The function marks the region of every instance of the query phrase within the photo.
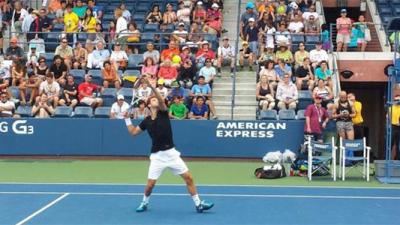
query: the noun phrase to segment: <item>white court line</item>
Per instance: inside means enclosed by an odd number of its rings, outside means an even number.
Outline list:
[[[262,185],[230,184],[198,184],[195,186],[202,187],[251,187],[249,188],[255,187],[266,188],[264,187],[275,188],[308,188],[331,189],[387,189],[400,190],[400,185],[394,186],[382,187],[376,186],[378,187],[367,187],[345,186],[317,186],[319,185],[313,186],[308,186],[302,185],[304,186],[287,185],[289,186],[281,185]],[[147,184],[117,183],[60,183],[49,183],[17,182],[0,182],[0,185],[4,184],[5,185],[72,185],[77,186],[81,185],[94,186],[144,186]],[[184,184],[157,184],[157,186],[187,186]]]
[[[400,200],[400,197],[396,196],[350,196],[318,195],[285,195],[263,194],[225,194],[219,193],[209,194],[201,194],[201,196],[214,197],[244,197],[267,198],[295,198],[318,199],[372,199],[393,200]],[[85,192],[70,192],[66,195],[76,195],[99,196],[143,196],[143,193],[123,193],[101,192],[97,193]],[[28,194],[37,195],[63,194],[63,192],[0,192],[0,194],[11,195],[25,195],[23,194],[30,195]],[[184,193],[153,193],[152,196],[183,196],[187,197],[190,194]]]
[[[32,219],[34,217],[41,213],[55,204],[63,199],[69,195],[69,193],[59,193],[62,194],[62,195],[48,204],[37,211],[33,213],[21,221],[14,225],[20,225],[24,224],[28,221]]]

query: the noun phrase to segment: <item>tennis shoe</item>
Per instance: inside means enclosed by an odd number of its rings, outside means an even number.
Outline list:
[[[208,210],[212,208],[214,205],[214,203],[205,201],[203,200],[197,207],[196,205],[196,209],[198,213],[202,213],[204,210]]]
[[[136,208],[136,212],[143,212],[147,210],[148,204],[147,204],[143,202],[141,202],[139,206]]]

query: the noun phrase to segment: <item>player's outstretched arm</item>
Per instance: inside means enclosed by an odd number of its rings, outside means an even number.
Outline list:
[[[156,98],[158,99],[159,103],[160,110],[165,111],[169,110],[168,109],[168,107],[166,106],[164,98],[163,98],[157,89],[152,86],[147,78],[142,78],[142,82],[146,83],[152,90],[155,95]]]
[[[132,123],[130,118],[125,118],[125,122],[129,133],[133,136],[135,136],[141,133],[142,131],[139,126],[134,126]]]

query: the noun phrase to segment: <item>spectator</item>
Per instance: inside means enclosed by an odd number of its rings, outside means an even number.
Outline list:
[[[291,78],[292,74],[292,69],[290,65],[286,63],[285,62],[283,59],[279,59],[279,57],[277,61],[278,63],[274,68],[278,76],[278,80],[283,80],[284,75],[288,74]]]
[[[205,64],[206,65],[202,67],[199,72],[199,76],[203,76],[205,79],[205,83],[210,85],[211,88],[213,83],[213,82],[216,75],[216,71],[214,67],[213,68],[211,59],[206,59]]]
[[[329,59],[327,52],[323,49],[322,48],[322,43],[320,42],[319,41],[316,45],[316,49],[310,51],[310,59],[313,67],[315,68],[323,61],[328,61]]]
[[[180,68],[179,73],[178,79],[177,79],[180,85],[181,86],[187,89],[189,89],[192,87],[194,79],[195,73],[196,75],[196,70],[195,66],[192,65],[192,61],[190,59],[186,59],[183,64],[182,68]]]
[[[24,88],[26,80],[26,69],[21,63],[17,61],[13,61],[12,64],[11,72],[12,82],[12,86],[18,86],[20,90]],[[24,105],[26,104],[25,96],[23,95],[21,95],[21,104]]]
[[[288,11],[288,6],[287,8],[286,1],[284,0],[279,0],[279,2],[276,8],[276,19],[278,22],[285,21],[286,16],[287,16],[286,12]]]
[[[26,67],[29,68],[33,69],[37,67],[38,66],[39,54],[36,50],[36,46],[32,45],[31,47],[30,45],[30,49],[27,54],[27,60]]]
[[[75,47],[73,50],[73,56],[72,60],[73,68],[76,69],[86,69],[86,67],[88,59],[88,53],[86,49],[81,46],[83,45],[79,42],[77,42],[75,43]]]
[[[391,148],[391,152],[392,160],[397,160],[399,156],[399,152],[400,132],[400,106],[399,104],[400,98],[399,94],[394,97],[394,101],[396,101],[396,104],[392,105],[390,111],[391,109],[391,123],[392,127]]]
[[[245,29],[247,26],[250,18],[258,18],[258,15],[255,9],[255,6],[253,2],[248,2],[246,5],[246,11],[241,15],[240,24],[240,35],[243,40],[245,39]]]
[[[95,18],[97,22],[101,22],[103,15],[103,8],[100,6],[96,6],[95,4],[95,0],[88,0],[88,8],[92,9],[93,15]]]
[[[165,83],[163,79],[159,79],[157,82],[157,83],[156,87],[161,96],[164,98],[165,101],[167,97],[169,92],[167,88],[164,86],[164,82]]]
[[[45,44],[43,39],[38,37],[38,35],[36,35],[35,38],[29,41],[29,47],[28,47],[29,49],[33,47],[31,46],[35,46],[36,48],[36,52],[39,54],[44,54],[45,52]]]
[[[257,26],[259,31],[262,32],[263,36],[267,32],[270,26],[268,25],[271,24],[271,26],[274,19],[274,13],[267,12],[263,12],[259,11],[260,13],[259,12],[260,17],[258,21],[257,22]]]
[[[302,87],[306,86],[306,90],[307,89],[311,91],[313,89],[314,85],[314,78],[313,69],[310,63],[310,62],[309,58],[304,58],[302,65],[297,68],[295,73],[296,79],[296,85],[299,91],[305,89]]]
[[[207,17],[206,22],[203,27],[203,30],[204,32],[209,34],[220,35],[221,30],[222,26],[222,15],[220,9],[219,11],[219,6],[217,3],[213,3],[211,7],[212,8],[208,8],[207,13]]]
[[[221,76],[221,67],[225,64],[229,64],[230,66],[231,77],[233,75],[235,67],[235,51],[234,47],[229,44],[229,39],[228,37],[224,37],[222,38],[223,42],[222,46],[219,46],[217,53],[218,58],[217,61],[218,72],[218,76]]]
[[[295,85],[291,82],[290,81],[290,76],[286,73],[283,77],[283,82],[280,82],[277,87],[276,99],[279,101],[278,104],[278,108],[281,109],[296,109],[298,96],[298,91],[296,85]]]
[[[285,22],[281,22],[278,27],[278,31],[275,32],[275,40],[277,45],[290,45],[291,43],[291,36],[290,32],[286,29],[286,25]]]
[[[172,98],[176,96],[183,97],[185,97],[185,89],[179,85],[180,84],[176,81],[174,82],[172,82],[171,86],[171,90],[167,98],[170,101],[172,101]]]
[[[337,51],[347,51],[347,46],[350,41],[350,37],[352,25],[351,19],[347,17],[347,11],[346,9],[342,9],[341,12],[341,17],[340,17],[336,20],[337,32]]]
[[[40,18],[40,22],[41,32],[48,33],[46,32],[51,32],[51,31],[53,28],[53,20],[48,17],[48,13],[46,9],[45,8],[41,8],[39,12]],[[42,36],[38,36],[41,38],[43,38],[43,34]]]
[[[322,144],[323,140],[323,134],[322,136],[323,129],[325,129],[329,120],[329,116],[326,110],[321,104],[322,98],[318,97],[320,96],[315,96],[314,99],[314,104],[310,104],[306,109],[305,114],[304,112],[306,122],[305,124],[304,131],[306,135],[311,135],[315,141],[321,142]]]
[[[94,41],[96,37],[95,32],[96,34],[96,27],[97,21],[93,14],[93,12],[91,8],[87,8],[85,13],[81,21],[80,22],[81,30],[86,33],[87,33],[87,38],[90,40]]]
[[[200,25],[205,23],[207,17],[207,13],[203,6],[203,2],[202,1],[198,1],[196,4],[196,8],[193,10],[192,21],[197,24],[201,24]]]
[[[303,19],[305,20],[309,20],[310,16],[312,16],[316,19],[318,20],[319,19],[319,15],[316,11],[316,7],[313,3],[313,5],[310,5],[309,10],[304,12],[302,15]]]
[[[67,38],[63,38],[61,41],[61,44],[58,46],[57,47],[55,51],[55,56],[60,56],[64,61],[66,65],[70,68],[71,66],[72,60],[74,55],[73,53],[73,49],[72,47],[68,45],[68,41]]]
[[[159,5],[153,5],[151,12],[147,15],[146,19],[146,23],[151,24],[161,24],[162,20],[162,15],[160,11]]]
[[[50,104],[53,104],[53,107],[56,108],[58,104],[59,100],[60,92],[60,87],[59,83],[55,82],[54,79],[53,75],[52,73],[48,73],[46,76],[46,80],[40,83],[39,89],[39,93],[40,97],[37,97],[36,102],[41,102],[39,101],[43,100],[43,94],[45,94],[46,101]]]
[[[19,61],[23,60],[24,54],[24,50],[20,47],[17,44],[18,40],[16,37],[12,37],[10,40],[10,46],[7,48],[4,59],[7,60],[15,60]]]
[[[275,62],[276,59],[275,54],[273,50],[275,49],[268,47],[263,49],[264,50],[261,54],[258,60],[260,65],[264,65],[266,62],[271,61]]]
[[[76,3],[75,7],[71,10],[80,18],[83,18],[85,15],[85,11],[86,13],[87,6],[83,4],[82,0],[77,0]]]
[[[183,65],[183,64],[186,60],[195,61],[195,57],[194,56],[191,52],[191,50],[189,46],[183,46],[182,49],[182,51],[180,55],[181,60],[180,64]]]
[[[41,79],[43,80],[48,72],[50,71],[49,68],[46,63],[46,59],[44,57],[40,57],[38,61],[38,66],[34,68],[34,71],[37,76]]]
[[[305,24],[305,34],[310,35],[319,35],[321,31],[320,23],[319,22],[318,17],[314,17],[314,15],[310,15],[306,21]]]
[[[66,11],[64,15],[64,31],[66,32],[66,36],[69,43],[75,43],[77,40],[77,33],[79,30],[79,16],[75,13],[72,10],[72,4],[67,4],[66,9]]]
[[[102,71],[103,81],[103,86],[104,88],[108,88],[111,85],[115,87],[116,89],[120,89],[121,87],[121,83],[120,79],[118,75],[117,69],[113,66],[112,66],[110,61],[105,61],[103,67]]]
[[[114,51],[112,51],[110,58],[110,60],[113,66],[117,69],[122,70],[126,70],[128,63],[128,57],[125,51],[121,50],[121,44],[118,42],[116,42],[114,46]]]
[[[198,96],[203,97],[207,105],[208,105],[213,116],[212,118],[215,119],[219,118],[217,117],[215,109],[214,104],[211,99],[212,97],[212,93],[211,89],[209,85],[205,83],[205,79],[203,76],[199,76],[198,79],[198,84],[194,85],[193,86],[189,95],[197,99]]]
[[[295,15],[293,20],[289,23],[288,28],[288,29],[291,33],[298,34],[302,34],[304,30],[304,24],[303,24],[301,15],[297,15],[299,14]]]
[[[36,118],[47,118],[51,117],[54,113],[54,107],[50,104],[48,102],[48,97],[46,93],[42,93],[39,98],[35,105],[32,108],[32,116]]]
[[[30,15],[26,16],[23,22],[23,27],[22,31],[27,33],[26,37],[28,42],[33,39],[34,39],[37,34],[40,38],[41,37],[43,36],[41,32],[42,32],[42,28],[41,19],[38,11],[37,10],[33,10]]]
[[[155,43],[163,44],[168,43],[169,43],[171,39],[170,38],[170,33],[173,31],[167,26],[169,25],[163,22],[160,26],[158,33],[160,34],[156,34],[152,37],[154,37]]]
[[[370,22],[366,22],[365,19],[364,15],[360,15],[358,19],[358,22],[354,23],[355,26],[358,31],[358,38],[357,43],[360,51],[363,52],[364,52],[367,46],[368,40],[366,40],[366,29],[368,29],[368,24],[372,25],[374,24]],[[370,38],[370,33],[369,36],[368,38]]]
[[[211,47],[210,46],[208,42],[209,41],[204,41],[203,43],[202,41],[201,48],[197,51],[196,56],[196,65],[199,69],[203,67],[207,58],[211,59],[213,61],[215,58],[215,54],[213,50],[209,48]]]
[[[14,102],[9,100],[8,95],[9,94],[5,91],[1,91],[0,94],[0,118],[8,117],[12,117],[14,116],[15,106]]]
[[[268,81],[268,77],[266,75],[262,75],[260,78],[260,82],[257,84],[256,89],[256,97],[259,102],[259,105],[262,110],[272,110],[275,106],[274,91]]]
[[[334,98],[333,93],[330,87],[326,85],[324,81],[320,79],[317,80],[317,85],[313,90],[313,96],[319,96],[322,100],[322,106],[326,108],[329,108],[329,105],[333,103]]]
[[[27,94],[29,94],[30,98],[28,102],[28,105],[33,105],[33,103],[37,96],[39,91],[39,87],[41,83],[42,79],[41,79],[32,71],[31,70],[28,74],[28,78],[24,85],[20,88],[20,93],[21,99],[26,99]]]
[[[178,19],[176,14],[173,10],[173,8],[172,4],[168,3],[166,6],[166,10],[163,16],[163,22],[167,24],[174,24],[177,20]]]
[[[279,44],[279,50],[276,51],[275,55],[276,59],[280,59],[284,60],[285,63],[290,65],[291,64],[294,62],[294,58],[292,52],[287,48],[289,47],[285,44]]]
[[[108,30],[109,34],[108,40],[110,41],[108,42],[114,42],[117,36],[116,31],[116,26],[114,21],[110,21]]]
[[[97,42],[96,47],[96,51],[95,49],[92,53],[88,54],[88,62],[87,66],[89,69],[93,69],[100,68],[102,67],[105,61],[109,60],[110,56],[109,50],[105,49],[104,50],[104,46],[103,42]]]
[[[158,64],[160,60],[160,54],[158,50],[154,49],[154,44],[152,42],[148,42],[146,46],[147,47],[147,51],[143,53],[143,61],[145,62],[148,57],[152,58],[154,63],[154,64]]]
[[[178,25],[178,29],[173,32],[172,35],[173,39],[177,42],[181,44],[183,44],[187,41],[188,37],[188,33],[185,29],[185,24],[182,22],[181,21]]]
[[[125,33],[128,29],[128,25],[127,20],[121,15],[123,15],[123,11],[119,8],[116,8],[114,12],[114,14],[116,21],[116,30],[117,38],[119,38],[127,36]]]
[[[273,50],[275,46],[275,36],[276,30],[274,26],[273,25],[272,21],[268,21],[265,27],[260,31],[260,35],[264,37],[265,41],[265,47]]]
[[[53,64],[50,68],[50,73],[51,71],[56,81],[57,82],[61,85],[64,85],[65,83],[65,79],[67,74],[68,68],[65,64],[63,58],[62,58],[58,55],[56,55],[53,60]]]
[[[249,18],[248,26],[245,29],[245,41],[247,41],[252,52],[254,60],[255,59],[257,59],[258,55],[258,33],[259,31],[257,27],[256,26],[255,19],[253,18]]]
[[[275,70],[274,66],[274,62],[271,60],[264,62],[264,68],[263,66],[259,74],[260,77],[265,75],[266,77],[267,75],[268,82],[271,90],[276,90],[279,81],[280,81]]]
[[[151,115],[151,113],[148,107],[146,107],[146,102],[142,100],[139,100],[138,103],[138,107],[133,110],[133,119],[137,119],[142,120]]]
[[[257,10],[259,13],[259,20],[268,20],[275,21],[275,13],[274,15],[275,7],[273,6],[273,2],[272,2],[268,0],[264,0],[264,3],[260,2],[257,8]]]
[[[153,90],[149,87],[148,87],[147,83],[143,82],[137,90],[137,91],[134,90],[133,89],[135,98],[139,100],[144,100],[142,101],[147,102],[148,98],[153,94],[152,91]]]
[[[154,63],[153,58],[149,57],[144,60],[144,65],[142,66],[141,73],[142,75],[146,75],[146,76],[149,80],[152,85],[155,86],[155,82],[157,79],[158,66]]]
[[[75,107],[78,103],[78,85],[75,83],[74,78],[72,75],[68,75],[67,78],[67,83],[64,85],[60,101],[59,100],[59,105],[64,106],[70,106],[71,108],[75,108]]]
[[[194,119],[207,120],[208,118],[208,108],[206,104],[204,104],[204,97],[200,96],[195,97],[195,101],[190,110],[189,115],[189,119]]]
[[[111,106],[110,117],[112,119],[124,119],[128,117],[128,111],[130,107],[129,104],[124,101],[124,96],[122,95],[118,95],[117,98],[117,102],[113,103],[112,108]]]
[[[297,68],[303,64],[305,58],[309,58],[310,56],[309,52],[305,50],[305,46],[304,42],[300,42],[302,43],[299,43],[299,50],[295,52],[295,57],[294,55],[295,63],[295,68]]]
[[[50,2],[49,0],[48,8],[50,13],[54,14],[58,13],[56,12],[62,9],[61,4],[64,3],[64,4],[66,3],[65,0],[51,0]]]
[[[332,75],[333,74],[331,70],[329,69],[326,61],[322,61],[320,64],[320,68],[319,66],[315,71],[315,75],[316,79],[321,79],[325,81],[325,85],[326,83],[331,89],[333,88]]]
[[[329,116],[329,120],[324,130],[323,134],[325,143],[331,141],[333,136],[337,141],[336,121],[333,117],[333,112],[335,111],[335,107],[334,104],[328,104],[327,107],[327,112]]]
[[[165,85],[169,87],[173,81],[175,81],[177,78],[178,73],[176,67],[172,66],[171,62],[170,60],[166,60],[160,65],[160,69],[158,73],[158,79],[162,78],[165,82]]]
[[[10,67],[7,65],[5,65],[3,60],[1,60],[0,63],[0,92],[6,91],[9,86],[11,83],[11,78]]]
[[[205,33],[201,30],[201,25],[199,25],[196,23],[192,23],[189,35],[188,36],[188,40],[196,45],[196,46],[201,44],[204,40]]]
[[[355,110],[353,105],[349,102],[347,98],[347,94],[345,91],[341,91],[339,95],[339,101],[335,103],[335,110],[333,116],[337,121],[337,130],[340,137],[344,139],[354,140],[354,130],[353,126],[352,119],[355,115]]]
[[[99,107],[103,105],[103,101],[101,98],[95,97],[94,98],[95,91],[101,91],[101,87],[97,85],[92,83],[92,75],[88,74],[86,75],[85,76],[85,82],[80,84],[78,87],[78,94],[79,102],[85,105],[87,105],[93,108]]]
[[[11,32],[15,32],[14,33],[13,37],[18,36],[20,36],[22,31],[22,24],[25,18],[29,16],[29,15],[28,11],[23,8],[22,5],[21,1],[18,0],[14,2],[14,8],[12,11],[11,16],[12,14],[10,28],[11,28]]]
[[[184,2],[180,2],[179,4],[178,2],[179,10],[177,12],[177,20],[186,24],[190,24],[190,14],[191,16],[190,1],[189,4],[188,4]]]
[[[56,15],[56,20],[54,20],[58,23],[64,23],[64,17],[66,12],[67,4],[66,0],[61,0],[60,3],[61,4],[60,8],[57,9],[55,13]],[[52,12],[51,8],[50,10],[49,8],[50,12]]]
[[[119,8],[121,9],[123,18],[129,23],[131,20],[131,15],[130,11],[126,8],[126,4],[124,3],[122,3]]]
[[[180,52],[177,43],[174,41],[170,41],[167,49],[164,49],[161,53],[161,62],[164,62],[166,60],[172,60],[173,56],[178,55],[180,55]]]
[[[355,111],[355,115],[352,119],[354,130],[355,135],[355,139],[361,139],[365,137],[368,137],[367,127],[365,127],[362,114],[362,103],[359,101],[357,101],[354,93],[348,93],[348,98],[349,102],[353,105]]]
[[[331,49],[331,44],[329,28],[328,28],[327,24],[322,24],[321,27],[321,35],[322,49],[327,50],[325,51],[330,51]]]
[[[140,45],[138,44],[136,44],[140,42],[140,32],[137,27],[137,24],[133,22],[130,22],[128,26],[128,30],[126,33],[128,36],[127,40],[128,46],[129,47],[125,50],[129,53],[134,54],[138,54]]]
[[[248,43],[249,42],[243,41],[242,45],[242,49],[239,50],[240,54],[239,57],[239,63],[242,71],[244,68],[245,59],[246,60],[248,60],[249,68],[250,71],[253,71],[253,67],[252,66],[254,62],[254,60],[253,56],[252,51],[249,47]]]
[[[181,97],[177,96],[173,97],[173,103],[170,105],[169,110],[169,117],[172,119],[176,119],[181,120],[186,118],[187,116],[188,110],[186,106],[185,106]]]

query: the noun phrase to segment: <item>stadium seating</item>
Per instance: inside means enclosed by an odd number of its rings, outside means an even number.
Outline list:
[[[94,117],[97,118],[109,118],[109,116],[111,108],[109,107],[99,107],[95,109]]]
[[[114,103],[116,99],[117,91],[115,88],[105,88],[101,94],[101,96],[103,100],[103,105],[106,106],[110,106]]]
[[[279,114],[279,119],[282,120],[295,120],[296,118],[296,114],[294,110],[280,110],[278,116]]]
[[[19,106],[16,111],[16,114],[20,115],[22,117],[31,117],[32,107],[30,106]]]
[[[73,69],[69,72],[74,78],[76,83],[79,84],[84,82],[84,78],[86,73],[85,70],[77,69]]]
[[[59,118],[66,118],[71,117],[73,111],[71,107],[65,106],[59,106],[55,109],[54,116],[54,117]]]
[[[89,69],[88,74],[92,75],[92,81],[94,84],[101,85],[103,84],[102,71],[100,70],[92,69],[94,70],[90,70]]]
[[[73,117],[76,118],[88,118],[93,117],[93,109],[91,107],[79,106],[75,108]]]
[[[277,118],[277,111],[275,110],[261,110],[260,112],[259,119],[262,120],[276,120]]]
[[[298,110],[297,113],[297,119],[300,120],[304,120],[305,118],[305,114],[304,116],[305,110]]]
[[[133,95],[133,89],[131,88],[121,88],[118,92],[117,94],[120,94],[124,96],[126,102],[130,103],[132,101]]]

